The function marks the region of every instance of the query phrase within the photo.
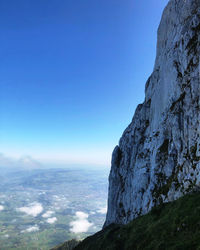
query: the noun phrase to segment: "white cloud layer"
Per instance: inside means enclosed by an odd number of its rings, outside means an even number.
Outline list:
[[[11,158],[5,156],[4,154],[0,153],[0,167],[4,167],[5,168],[9,167],[13,167],[14,163],[14,160]]]
[[[4,170],[9,169],[13,169],[17,168],[24,169],[37,169],[41,167],[42,167],[41,163],[34,159],[30,156],[24,156],[20,158],[15,158],[7,156],[1,153],[0,154],[0,168],[4,168]]]
[[[28,214],[26,215],[30,215],[34,217],[35,217],[40,214],[43,210],[43,208],[41,204],[36,202],[32,202],[34,203],[31,203],[27,206],[25,207],[17,208],[17,212],[18,211]]]
[[[75,234],[80,233],[87,232],[89,229],[93,224],[94,223],[90,223],[87,219],[88,219],[88,214],[87,214],[83,212],[79,211],[77,212],[76,213],[76,220],[71,222],[70,223],[70,232],[77,233]]]
[[[36,169],[41,167],[41,164],[37,161],[31,157],[29,156],[25,156],[21,157],[17,162],[17,165],[21,167],[22,168]]]
[[[52,216],[52,214],[56,213],[53,211],[48,211],[41,216],[44,218],[48,218]]]
[[[103,207],[98,210],[96,211],[101,214],[106,214],[107,212],[107,207]]]
[[[21,233],[31,232],[35,232],[40,230],[39,229],[38,225],[34,225],[36,226],[31,226],[26,229],[21,231]]]
[[[0,205],[0,211],[4,210],[4,206]]]
[[[55,217],[51,217],[53,218],[49,218],[45,221],[47,221],[47,223],[52,224],[56,222],[57,220],[57,218]]]

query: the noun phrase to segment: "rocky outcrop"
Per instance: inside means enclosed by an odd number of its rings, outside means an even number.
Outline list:
[[[164,11],[158,31],[157,52],[154,69],[146,84],[145,91],[145,100],[143,104],[138,105],[131,123],[124,132],[120,140],[119,145],[115,147],[112,157],[112,164],[109,179],[108,209],[105,226],[114,223],[125,224],[138,216],[146,213],[153,207],[161,203],[172,201],[193,190],[200,189],[200,68],[199,64],[200,52],[200,0],[170,0]]]

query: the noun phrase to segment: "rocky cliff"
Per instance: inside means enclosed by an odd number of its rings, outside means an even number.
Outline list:
[[[159,204],[175,200],[181,196],[193,190],[200,189],[200,68],[199,64],[200,52],[200,0],[170,0],[164,11],[158,31],[157,52],[154,69],[146,84],[145,91],[145,100],[143,104],[138,105],[131,123],[124,132],[120,140],[119,145],[115,147],[112,157],[112,162],[109,181],[108,211],[104,227],[112,223],[127,223],[138,216],[146,213],[153,207]]]

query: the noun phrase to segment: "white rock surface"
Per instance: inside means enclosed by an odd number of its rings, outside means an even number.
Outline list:
[[[200,67],[199,63],[200,51],[200,0],[170,0],[164,11],[158,31],[157,54],[153,72],[146,84],[145,93],[145,100],[143,104],[138,105],[135,114],[131,123],[124,132],[120,140],[119,145],[113,151],[111,168],[109,180],[108,211],[104,227],[112,223],[127,223],[138,216],[146,213],[154,206],[164,202],[172,201],[189,192],[200,189]]]

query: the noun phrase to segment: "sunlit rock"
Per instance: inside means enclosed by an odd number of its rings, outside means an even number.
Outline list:
[[[108,209],[105,225],[106,226],[112,223],[120,223],[125,224],[140,215],[147,213],[152,207],[161,203],[175,200],[184,194],[200,188],[200,68],[199,64],[200,50],[200,0],[171,0],[165,9],[162,18],[158,31],[157,53],[153,72],[146,83],[145,94],[145,100],[143,104],[138,105],[135,114],[131,123],[124,132],[120,140],[119,145],[113,150],[112,163],[109,179],[109,186]]]

